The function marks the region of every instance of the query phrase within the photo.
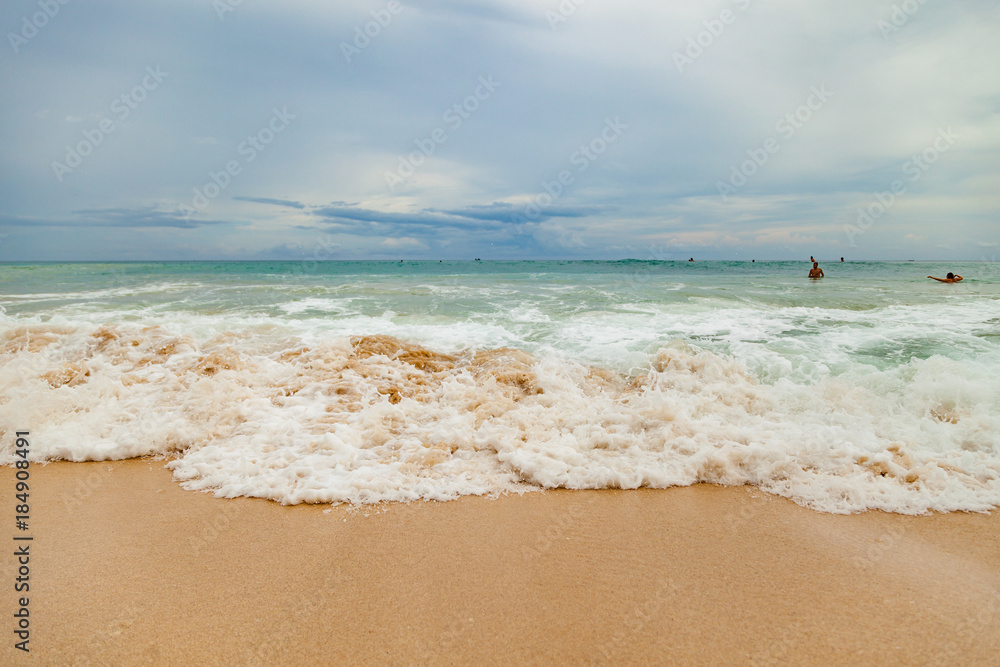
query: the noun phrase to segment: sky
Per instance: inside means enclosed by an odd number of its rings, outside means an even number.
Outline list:
[[[1000,8],[996,1],[847,0],[819,3],[796,0],[423,0],[328,2],[317,0],[6,0],[0,10],[0,261],[291,259],[769,259],[819,258],[996,260],[1000,241]]]

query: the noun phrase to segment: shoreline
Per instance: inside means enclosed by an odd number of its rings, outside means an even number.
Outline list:
[[[692,486],[658,490],[550,491],[507,496],[371,506],[283,505],[261,499],[224,499],[182,489],[159,460],[134,459],[125,461],[32,465],[32,659],[46,664],[159,663],[241,664],[380,663],[654,662],[770,664],[780,662],[894,664],[938,661],[990,664],[1000,647],[1000,514],[955,513],[913,517],[872,512],[846,516],[819,513],[749,487]],[[14,476],[7,467],[0,487],[8,507],[14,501]],[[12,557],[2,561],[3,577],[13,580]],[[27,663],[10,644],[4,650],[21,665]],[[14,609],[14,592],[7,592],[4,608]]]

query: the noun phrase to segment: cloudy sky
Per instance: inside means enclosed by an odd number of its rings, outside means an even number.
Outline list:
[[[790,258],[991,259],[1000,251],[1000,10],[996,1],[844,0],[820,3],[797,0],[423,0],[327,2],[319,0],[7,0],[0,9],[0,114],[0,260],[480,258]]]

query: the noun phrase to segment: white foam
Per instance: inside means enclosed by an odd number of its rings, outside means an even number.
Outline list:
[[[186,488],[212,491],[221,496],[255,496],[287,503],[438,499],[532,488],[657,488],[701,482],[754,485],[818,510],[842,513],[873,509],[905,513],[961,510],[982,511],[1000,505],[1000,398],[999,359],[982,357],[975,363],[935,356],[882,370],[861,364],[835,376],[822,361],[807,373],[765,355],[754,362],[773,377],[765,384],[737,360],[674,341],[645,356],[601,333],[595,319],[579,333],[604,354],[619,355],[629,350],[646,371],[624,375],[572,359],[552,346],[534,356],[518,350],[462,351],[461,341],[511,338],[501,328],[472,323],[458,327],[450,340],[433,327],[420,336],[444,341],[448,357],[388,338],[368,339],[356,347],[344,335],[295,336],[289,326],[260,321],[229,334],[219,322],[188,328],[121,324],[103,328],[90,322],[27,322],[6,317],[0,343],[0,430],[4,430],[2,461],[12,462],[10,429],[31,426],[35,459],[101,460],[150,455],[175,456],[169,465]],[[407,339],[392,313],[356,324],[369,335],[380,320],[386,332]]]
[[[297,314],[311,312],[342,314],[349,312],[350,299],[324,298],[317,298],[306,298],[282,304],[279,304],[278,308],[287,314]]]

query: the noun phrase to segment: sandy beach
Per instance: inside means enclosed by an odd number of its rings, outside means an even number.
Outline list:
[[[917,517],[875,513],[847,516],[821,514],[749,488],[698,487],[635,491],[562,491],[361,508],[321,505],[286,506],[252,498],[223,499],[182,489],[157,460],[32,465],[33,520],[30,659],[6,644],[4,662],[42,664],[308,664],[633,663],[992,664],[1000,648],[1000,516],[962,513]],[[4,505],[13,504],[13,472],[2,474]],[[4,580],[15,577],[12,556],[2,561]],[[5,609],[14,607],[13,593],[6,593]]]
[[[0,509],[7,547],[0,550],[0,666],[583,665],[1000,666],[1000,124],[997,113],[1000,18],[996,2],[599,2],[571,1],[171,2],[28,0],[0,4],[8,52],[0,77]]]

